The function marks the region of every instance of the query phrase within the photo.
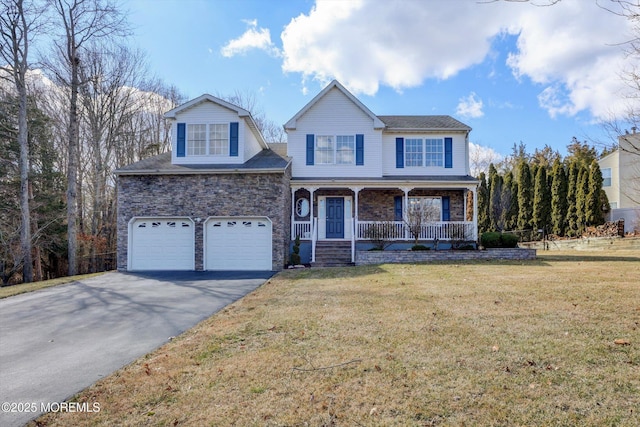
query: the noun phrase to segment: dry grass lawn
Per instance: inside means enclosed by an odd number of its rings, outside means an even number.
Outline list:
[[[8,297],[51,287],[66,284],[74,281],[86,279],[104,274],[106,272],[100,272],[98,273],[92,273],[81,275],[66,277],[64,277],[36,282],[0,287],[0,299]]]
[[[100,404],[100,413],[47,414],[36,421],[39,425],[160,426],[269,426],[381,426],[400,425],[531,426],[535,425],[640,426],[640,253],[628,251],[609,252],[546,252],[537,261],[515,262],[504,261],[300,270],[282,272],[256,291],[161,348],[90,387],[73,400]]]

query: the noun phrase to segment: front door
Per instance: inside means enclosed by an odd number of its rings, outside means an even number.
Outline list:
[[[326,238],[344,238],[344,198],[340,197],[326,197]]]

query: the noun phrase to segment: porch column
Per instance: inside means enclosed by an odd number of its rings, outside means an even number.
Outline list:
[[[363,189],[359,187],[352,187],[354,188],[349,188],[353,191],[354,195],[354,236],[357,240],[358,228],[359,206],[359,192]]]
[[[474,232],[474,236],[477,241],[478,238],[478,212],[477,193],[478,189],[477,187],[473,190],[473,220]]]
[[[408,187],[404,187],[400,189],[404,192],[403,209],[403,218],[408,218],[407,215],[409,207],[408,197],[408,193],[413,189]],[[405,240],[409,240],[409,231],[407,227],[403,227],[404,231],[404,236]]]
[[[464,189],[463,192],[463,221],[467,221],[467,203],[468,189]]]
[[[295,223],[294,225],[295,219],[295,193],[298,189],[292,187],[291,190],[291,225],[290,240],[293,240],[295,235]]]

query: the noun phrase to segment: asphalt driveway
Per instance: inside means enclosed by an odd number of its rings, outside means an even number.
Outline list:
[[[98,277],[0,300],[0,426],[21,426],[41,413],[43,407],[61,411],[59,403],[107,375],[158,347],[263,284],[273,273],[269,272],[167,272],[137,274],[111,272]]]

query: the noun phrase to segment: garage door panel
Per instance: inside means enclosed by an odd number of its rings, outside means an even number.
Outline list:
[[[130,270],[194,270],[194,226],[189,218],[139,218],[134,221],[131,228],[131,259]]]
[[[206,269],[211,270],[272,270],[272,224],[267,218],[233,218],[214,218],[207,221],[206,226]]]

